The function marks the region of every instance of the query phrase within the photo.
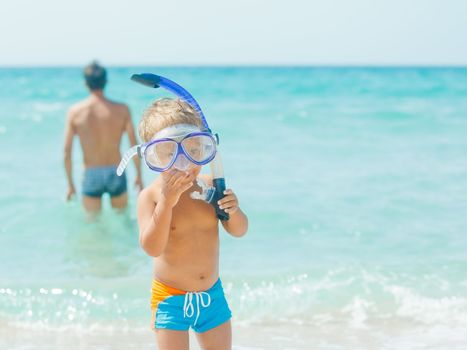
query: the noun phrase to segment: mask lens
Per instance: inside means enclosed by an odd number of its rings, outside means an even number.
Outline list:
[[[177,154],[177,150],[178,146],[175,141],[160,141],[162,142],[157,142],[151,145],[146,151],[146,162],[152,166],[158,168],[162,169],[168,167]]]
[[[185,153],[195,161],[199,163],[202,163],[212,158],[215,153],[215,144],[213,138],[206,135],[194,135],[196,136],[191,136],[184,139],[181,144]]]
[[[179,154],[173,166],[175,168],[182,171],[185,171],[194,166],[194,163],[193,163],[189,160],[182,154]]]

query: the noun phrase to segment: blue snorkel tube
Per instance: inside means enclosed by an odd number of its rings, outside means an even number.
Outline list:
[[[144,73],[142,74],[136,74],[132,75],[131,80],[152,88],[157,88],[161,87],[171,92],[194,108],[200,117],[205,131],[213,134],[198,103],[190,93],[178,84],[171,80],[161,76],[149,73]],[[225,196],[224,192],[226,188],[222,162],[218,149],[214,158],[210,163],[211,170],[214,188],[208,188],[205,194],[205,200],[209,203],[214,206],[217,217],[221,220],[228,220],[230,215],[220,208],[217,202]],[[216,133],[215,136],[218,146],[219,144],[219,138]]]

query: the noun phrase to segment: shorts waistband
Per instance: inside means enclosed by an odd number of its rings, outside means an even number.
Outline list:
[[[153,279],[152,284],[152,288],[153,292],[155,291],[159,291],[165,294],[170,296],[177,295],[183,295],[189,293],[204,292],[208,292],[212,291],[216,289],[222,285],[220,278],[218,278],[216,282],[208,289],[207,290],[193,291],[187,291],[178,289],[170,286],[157,279]]]

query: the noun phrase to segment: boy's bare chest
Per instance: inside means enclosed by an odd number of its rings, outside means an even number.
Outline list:
[[[171,226],[171,234],[181,235],[192,232],[197,231],[207,232],[212,231],[213,233],[217,233],[218,227],[218,221],[213,206],[203,201],[191,199],[188,195],[183,195],[173,210]]]

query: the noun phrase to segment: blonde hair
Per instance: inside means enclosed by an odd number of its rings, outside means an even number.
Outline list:
[[[139,124],[138,131],[141,139],[145,142],[150,141],[157,132],[169,126],[177,124],[190,124],[202,128],[202,122],[197,112],[187,103],[179,99],[162,98],[153,102],[143,113],[142,119]]]

